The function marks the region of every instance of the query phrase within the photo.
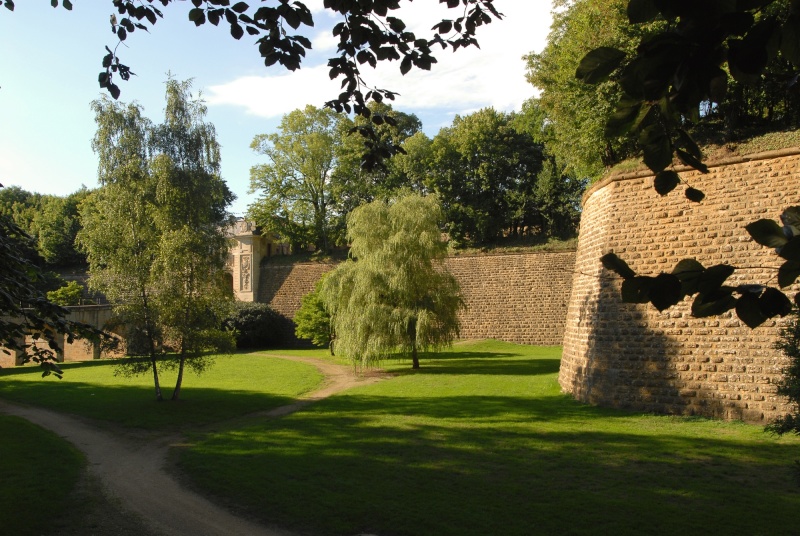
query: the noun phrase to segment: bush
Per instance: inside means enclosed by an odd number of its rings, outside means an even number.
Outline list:
[[[69,281],[66,285],[47,293],[47,299],[53,303],[62,306],[75,306],[80,305],[84,290],[84,287],[80,284],[74,281]]]
[[[294,320],[296,325],[295,334],[299,339],[308,339],[316,346],[322,347],[330,345],[332,337],[331,328],[331,319],[319,295],[321,286],[324,276],[317,284],[314,291],[304,296],[301,300],[301,306],[295,315]]]
[[[236,347],[240,349],[255,349],[283,345],[285,327],[288,321],[281,315],[266,304],[247,302],[237,302],[231,315],[223,321],[223,325],[226,330],[234,332],[236,339]]]
[[[782,351],[790,360],[788,365],[783,371],[783,379],[778,385],[777,394],[787,397],[795,406],[795,411],[780,417],[767,427],[770,431],[779,434],[792,433],[800,435],[800,312],[796,308],[792,313],[792,318],[787,327],[782,330],[780,340],[776,343],[776,348]]]

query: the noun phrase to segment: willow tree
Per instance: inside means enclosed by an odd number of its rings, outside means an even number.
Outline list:
[[[382,359],[398,355],[411,357],[414,369],[419,368],[419,351],[436,351],[451,343],[459,334],[458,310],[464,307],[458,283],[442,264],[447,251],[439,226],[443,218],[439,200],[434,196],[423,197],[412,193],[391,204],[377,201],[358,207],[348,216],[347,237],[351,243],[350,258],[329,274],[323,283],[321,296],[333,318],[337,352],[348,357],[358,365],[368,366]]]

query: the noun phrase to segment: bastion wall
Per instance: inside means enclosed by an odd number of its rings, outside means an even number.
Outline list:
[[[685,199],[682,186],[662,197],[654,190],[652,174],[633,174],[606,178],[585,193],[571,297],[567,313],[559,382],[563,390],[581,401],[604,406],[656,412],[762,422],[790,410],[786,400],[776,396],[776,384],[787,361],[774,346],[784,320],[772,320],[755,329],[748,328],[731,312],[718,317],[698,319],[690,316],[691,297],[661,313],[650,305],[626,304],[619,299],[621,279],[601,266],[600,257],[609,251],[618,254],[641,276],[670,272],[681,258],[695,258],[706,267],[725,262],[739,268],[726,284],[776,283],[777,268],[783,262],[773,251],[752,241],[744,226],[762,217],[777,220],[784,207],[800,204],[800,148],[720,160],[704,174],[691,170],[680,170],[683,180],[707,194],[700,204]]]

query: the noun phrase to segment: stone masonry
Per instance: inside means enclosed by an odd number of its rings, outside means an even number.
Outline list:
[[[511,342],[542,345],[559,345],[562,340],[575,256],[575,251],[562,252],[496,255],[462,256],[448,258],[446,264],[460,283],[466,306],[460,315],[462,339],[494,338]],[[266,263],[261,266],[258,301],[266,303],[290,320],[299,308],[302,296],[312,291],[320,277],[336,265],[331,264],[311,263],[288,265],[272,265]]]
[[[671,271],[680,258],[695,258],[706,267],[725,262],[740,268],[727,283],[734,285],[746,282],[774,284],[781,258],[751,240],[744,225],[763,217],[777,220],[783,208],[800,203],[800,148],[726,160],[711,166],[707,175],[685,169],[681,175],[690,185],[705,192],[707,198],[697,205],[685,199],[681,186],[664,197],[654,192],[652,175],[636,174],[606,178],[585,193],[579,243],[565,332],[559,381],[562,389],[582,401],[605,406],[657,412],[762,422],[792,409],[776,393],[776,383],[787,360],[773,347],[783,321],[771,321],[752,331],[731,313],[701,320],[690,316],[691,299],[660,313],[653,306],[622,303],[619,298],[621,279],[601,267],[600,256],[614,251],[642,276]]]

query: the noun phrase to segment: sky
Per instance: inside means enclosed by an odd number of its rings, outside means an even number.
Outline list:
[[[73,0],[74,10],[54,9],[44,0],[17,2],[13,13],[0,6],[0,185],[19,186],[31,192],[66,195],[84,186],[97,187],[97,160],[90,146],[96,128],[90,103],[102,95],[97,81],[105,46],[114,47],[117,41],[110,30],[109,15],[114,11],[110,0]],[[248,193],[250,168],[266,160],[249,148],[254,135],[275,132],[282,116],[309,103],[319,107],[339,94],[339,82],[329,80],[326,62],[337,50],[330,28],[338,21],[322,7],[324,0],[308,0],[304,2],[314,14],[315,26],[303,32],[314,45],[299,71],[289,72],[278,65],[265,67],[254,44],[257,37],[244,36],[239,42],[230,37],[226,25],[195,27],[186,17],[191,4],[181,1],[162,9],[165,15],[148,33],[136,30],[117,51],[121,59],[136,75],[127,82],[119,82],[122,102],[138,102],[144,109],[144,114],[156,123],[163,119],[165,81],[169,72],[178,80],[192,78],[194,91],[200,92],[208,107],[207,121],[214,123],[222,150],[222,176],[237,197],[230,210],[241,216],[257,198],[257,193]],[[524,100],[534,96],[534,88],[526,82],[523,55],[543,50],[551,22],[551,3],[543,0],[495,0],[494,5],[506,17],[479,29],[477,37],[481,47],[434,53],[438,61],[429,72],[414,69],[403,77],[399,71],[399,62],[381,62],[376,70],[366,67],[363,74],[369,84],[400,93],[393,105],[394,109],[419,116],[425,133],[431,137],[450,124],[456,114],[465,115],[488,106],[503,111],[519,110]],[[448,10],[433,0],[405,1],[395,14],[420,36],[431,36],[430,27],[443,18],[457,18],[459,10]]]

